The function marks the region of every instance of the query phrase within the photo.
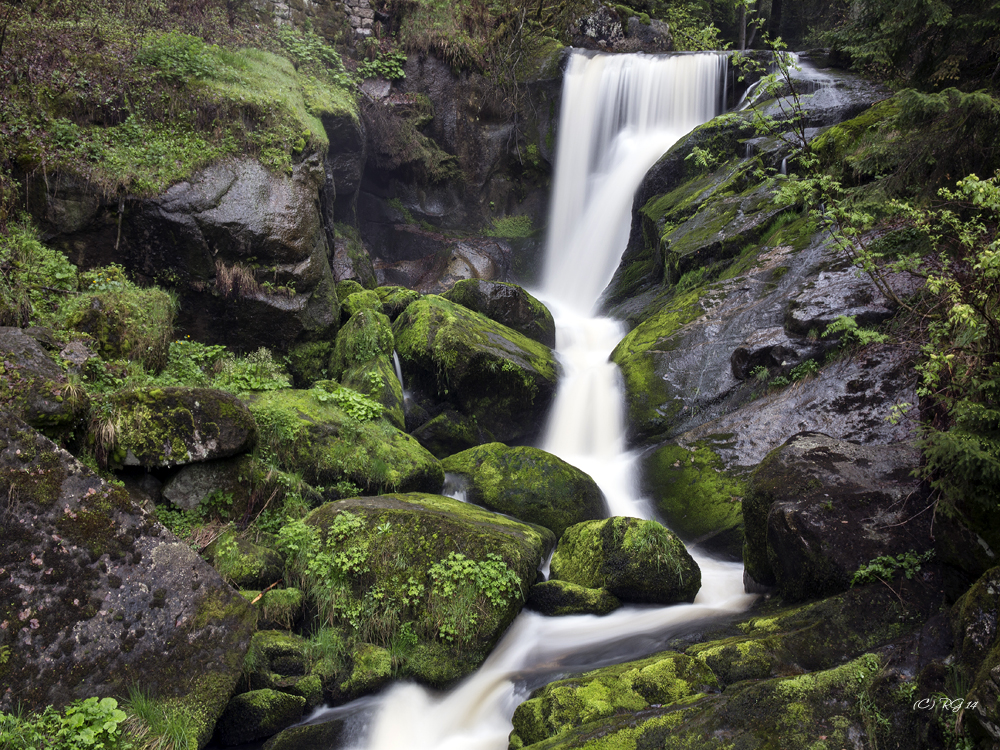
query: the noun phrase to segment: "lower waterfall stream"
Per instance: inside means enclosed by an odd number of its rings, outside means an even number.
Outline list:
[[[618,321],[592,316],[592,311],[617,266],[626,245],[633,195],[646,172],[677,139],[720,112],[725,98],[726,56],[711,53],[668,56],[574,54],[567,65],[543,285],[537,294],[553,312],[557,327],[557,353],[564,370],[542,447],[591,475],[605,494],[609,515],[654,518],[651,505],[637,494],[633,456],[625,450],[621,376],[608,355],[626,331]],[[318,712],[310,721],[349,716],[354,750],[505,750],[514,710],[534,689],[561,675],[637,658],[711,617],[745,610],[754,597],[744,593],[741,564],[717,561],[690,550],[702,572],[702,587],[694,603],[669,606],[626,606],[610,614],[546,617],[524,610],[479,670],[443,696],[414,684],[396,684],[377,697]]]

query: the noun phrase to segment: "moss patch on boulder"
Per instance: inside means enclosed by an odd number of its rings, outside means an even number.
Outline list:
[[[546,526],[559,538],[569,526],[587,520],[601,519],[604,515],[605,505],[602,491],[588,475],[555,456],[537,448],[527,447],[509,447],[501,443],[492,443],[472,448],[444,459],[443,466],[446,472],[460,475],[467,479],[466,500],[494,511],[511,515],[523,521]]]
[[[519,286],[508,283],[475,279],[466,279],[456,283],[443,297],[511,328],[549,347],[556,347],[556,330],[552,315],[543,304]]]
[[[616,517],[600,521],[587,521],[568,528],[561,538],[551,561],[551,577],[555,580],[564,580],[589,588],[604,588],[624,602],[667,604],[693,600],[701,585],[701,572],[681,541],[670,531],[655,521],[643,521],[635,518]]]
[[[238,745],[271,736],[300,720],[306,703],[305,698],[273,690],[264,689],[247,692],[236,696],[230,701],[216,726],[215,736],[220,745],[227,746]]]
[[[581,614],[593,614],[602,615],[610,613],[621,606],[621,601],[604,589],[586,588],[577,584],[559,580],[551,580],[534,585],[529,591],[526,607],[547,616],[559,616]]]

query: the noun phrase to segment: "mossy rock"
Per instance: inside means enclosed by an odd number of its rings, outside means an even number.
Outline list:
[[[354,292],[342,300],[341,309],[341,314],[343,319],[349,319],[356,313],[361,310],[371,310],[381,312],[383,308],[381,300],[374,290],[369,290],[366,289]]]
[[[1000,609],[1000,566],[986,572],[956,603],[951,612],[951,622],[957,647],[958,667],[968,688],[966,695],[953,695],[949,698],[964,698],[966,702],[978,702],[979,710],[965,711],[966,722],[974,727],[974,736],[981,742],[994,742],[1000,715],[1000,689],[996,676],[1000,671],[1000,639],[997,632],[997,613]]]
[[[352,670],[349,678],[340,685],[340,691],[348,698],[374,693],[380,689],[392,679],[392,671],[393,659],[388,649],[368,643],[361,643],[356,645],[351,654],[352,662]]]
[[[413,302],[421,298],[421,292],[400,286],[381,286],[374,289],[382,302],[382,311],[393,321]]]
[[[700,316],[704,310],[699,303],[700,292],[695,290],[677,295],[668,304],[628,333],[612,352],[611,358],[621,369],[625,385],[626,402],[630,437],[634,439],[646,439],[669,433],[671,428],[678,423],[684,406],[680,395],[662,375],[661,369],[665,367],[670,354],[680,343],[680,332],[684,325]]]
[[[776,653],[780,648],[780,638],[775,635],[759,637],[737,636],[725,639],[698,644],[687,649],[686,653],[707,666],[716,676],[722,686],[751,679],[764,679],[775,676],[780,661]]]
[[[0,327],[0,383],[4,384],[0,392],[0,408],[9,412],[52,437],[57,437],[67,432],[86,412],[89,400],[80,387],[72,388],[63,372],[37,341],[19,328]]]
[[[92,425],[91,439],[97,443],[98,449],[108,451],[110,461],[117,465],[153,467],[169,467],[231,456],[244,452],[253,446],[256,435],[254,418],[244,403],[230,393],[216,389],[171,387],[137,389],[118,392],[110,400],[118,415],[113,445],[102,445],[100,431]]]
[[[533,585],[529,592],[525,607],[547,616],[558,616],[582,614],[605,615],[621,607],[621,601],[604,589],[586,588],[570,582],[558,580],[551,580]]]
[[[256,544],[230,531],[223,534],[211,543],[204,551],[204,556],[226,581],[236,588],[251,589],[262,589],[282,579],[283,573],[283,562],[279,554],[268,548]]]
[[[342,718],[327,722],[288,728],[268,740],[263,746],[263,750],[326,750],[342,746],[345,739],[345,722]]]
[[[272,446],[281,467],[286,471],[297,472],[312,486],[333,487],[339,482],[347,481],[369,492],[390,489],[406,491],[439,491],[443,485],[444,473],[439,461],[429,453],[413,438],[397,429],[385,419],[360,419],[352,416],[337,404],[336,395],[321,389],[297,390],[290,389],[259,394],[250,401],[250,409],[261,428],[262,440]]]
[[[698,544],[710,552],[732,560],[741,560],[743,543],[742,499],[745,492],[746,480],[727,471],[721,458],[713,451],[711,443],[705,442],[690,446],[666,443],[640,457],[643,492],[653,499],[665,524],[687,543]]]
[[[342,374],[340,380],[343,385],[367,396],[383,406],[383,417],[399,430],[405,429],[404,393],[392,360],[386,356],[381,356],[363,365],[357,365],[347,368]]]
[[[365,291],[365,288],[356,280],[349,279],[337,282],[335,287],[337,298],[341,304],[351,295],[356,293]]]
[[[443,297],[476,312],[480,313],[549,347],[556,347],[556,329],[552,315],[543,304],[519,286],[508,283],[475,279],[466,279],[456,283]]]
[[[335,344],[329,340],[305,342],[291,346],[288,351],[287,358],[289,372],[292,376],[295,386],[302,388],[308,387],[314,382],[330,377],[329,370],[329,364]]]
[[[633,716],[653,706],[661,707],[679,703],[689,703],[718,688],[717,681],[711,670],[700,661],[676,652],[666,652],[643,659],[587,672],[579,676],[556,681],[534,692],[530,698],[518,706],[514,714],[511,747],[530,747],[540,742],[567,734],[571,729],[616,716]]]
[[[656,522],[623,517],[616,517],[599,521],[588,521],[569,527],[561,537],[551,562],[551,579],[568,581],[589,588],[604,588],[624,602],[668,604],[693,601],[701,585],[701,571],[681,542],[673,533]]]
[[[440,688],[475,670],[519,611],[542,558],[555,539],[546,530],[518,522],[453,499],[435,495],[411,493],[347,499],[323,505],[305,518],[305,526],[316,530],[308,556],[290,559],[290,574],[301,575],[307,558],[330,552],[340,562],[341,585],[334,592],[320,587],[307,592],[318,611],[344,624],[351,641],[385,649],[393,647],[397,676],[409,677]],[[363,689],[374,689],[383,667],[360,667],[357,654],[351,671],[340,674],[336,701],[356,697]],[[348,623],[346,612],[371,612]],[[383,651],[362,652],[373,657]]]
[[[408,306],[393,324],[397,350],[408,387],[422,392],[473,418],[487,431],[503,441],[529,440],[540,432],[554,396],[559,369],[550,349],[505,326],[436,295],[426,295]]]
[[[382,313],[380,303],[377,308],[365,307],[361,308],[343,325],[338,333],[333,354],[330,361],[330,376],[338,380],[347,369],[369,363],[380,358],[391,358],[395,345],[392,331],[389,319]]]
[[[362,240],[358,229],[348,224],[338,222],[334,225],[333,256],[331,265],[335,278],[346,280],[354,280],[366,288],[374,288],[377,284],[376,272],[369,254]],[[348,132],[363,141],[364,135],[358,126],[352,123],[347,126]],[[356,152],[355,143],[343,143],[347,151]],[[353,198],[346,199],[352,203],[356,202],[356,191]],[[361,154],[360,163],[364,163],[364,155]],[[354,213],[354,207],[348,211]],[[337,182],[337,174],[333,180]]]
[[[462,476],[467,480],[466,499],[490,510],[507,514],[526,522],[538,524],[550,529],[559,538],[569,526],[588,520],[600,519],[605,516],[605,504],[603,494],[598,486],[588,475],[557,457],[540,449],[531,447],[509,447],[501,443],[492,443],[472,448],[444,459],[443,466],[446,472]]]
[[[305,698],[269,689],[263,689],[240,694],[231,699],[216,726],[215,739],[221,746],[233,746],[272,736],[295,723],[301,719],[306,702]]]
[[[297,588],[287,587],[270,589],[262,591],[254,589],[240,589],[240,595],[255,607],[258,614],[258,627],[262,630],[288,630],[297,625],[304,613],[304,599],[302,591]]]
[[[412,435],[432,454],[442,459],[469,449],[475,446],[495,442],[497,438],[481,426],[476,419],[451,409],[447,408],[410,431]],[[411,402],[407,411],[408,418],[419,412],[419,407],[415,409]]]

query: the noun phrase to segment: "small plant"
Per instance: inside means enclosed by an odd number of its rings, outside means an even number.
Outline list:
[[[824,337],[840,335],[842,343],[852,343],[864,346],[871,344],[885,343],[889,341],[889,336],[872,329],[858,327],[855,317],[849,316],[838,316],[835,321],[827,326],[822,335]]]
[[[524,215],[519,216],[506,216],[492,219],[492,226],[483,230],[483,235],[490,237],[515,238],[524,238],[532,236],[534,229],[533,223],[530,216]]]
[[[243,357],[232,357],[222,360],[219,374],[214,382],[214,386],[236,393],[277,390],[290,387],[291,380],[283,368],[273,357],[269,349],[261,348]]]
[[[224,298],[234,298],[249,297],[261,290],[261,286],[257,283],[253,269],[246,265],[238,262],[227,266],[220,258],[215,265],[216,275],[215,279],[216,291]]]
[[[685,158],[685,162],[689,161],[693,163],[696,169],[701,172],[712,171],[719,163],[719,159],[715,156],[707,149],[695,146],[690,153]]]
[[[0,746],[7,750],[38,750],[45,747],[54,750],[127,750],[134,746],[122,742],[122,725],[127,719],[126,713],[118,708],[118,702],[113,698],[90,697],[70,703],[61,714],[49,705],[41,713],[25,715],[11,715],[0,713]]]
[[[920,571],[922,564],[933,557],[935,551],[929,550],[922,554],[917,554],[915,550],[911,549],[894,557],[890,555],[880,556],[861,566],[854,574],[851,581],[852,586],[880,580],[885,581],[894,577],[898,573],[902,572],[908,579],[912,579],[915,574]]]
[[[789,385],[791,381],[787,377],[783,376],[777,376],[770,381],[770,386],[774,388],[780,388]]]
[[[790,372],[790,377],[793,382],[797,382],[819,372],[819,364],[813,359],[809,359],[792,368]]]
[[[380,77],[390,81],[404,79],[406,76],[403,67],[407,59],[406,53],[396,50],[388,52],[380,52],[374,59],[361,61],[357,69],[357,75],[363,79]]]
[[[312,392],[315,398],[322,403],[332,401],[351,417],[360,422],[370,421],[381,417],[385,408],[379,403],[360,393],[345,387],[341,387],[331,393],[321,388],[314,388]]]
[[[760,383],[766,382],[770,378],[770,373],[767,367],[760,365],[752,369],[749,375]]]
[[[129,695],[125,705],[128,716],[123,726],[126,736],[135,743],[136,750],[196,750],[197,744],[194,732],[185,716],[179,712],[170,710],[164,703],[153,698],[138,688],[132,687],[129,691]]]

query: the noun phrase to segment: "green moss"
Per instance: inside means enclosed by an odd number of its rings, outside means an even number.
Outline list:
[[[527,606],[548,616],[560,616],[582,614],[593,614],[602,615],[610,613],[621,606],[621,601],[604,589],[586,588],[570,582],[558,580],[550,580],[534,585],[529,593]]]
[[[398,286],[385,286],[374,289],[383,303],[383,312],[393,321],[413,302],[419,299],[422,295],[417,291]]]
[[[687,656],[671,651],[644,659],[588,672],[578,677],[556,681],[537,691],[515,711],[513,722],[518,741],[526,746],[565,734],[571,729],[620,714],[634,714],[654,704],[662,706],[696,699],[706,690],[717,687],[715,676],[704,664]]]
[[[645,483],[667,525],[685,541],[707,544],[714,550],[735,559],[741,559],[743,541],[742,498],[745,492],[746,478],[732,475],[724,469],[722,459],[713,451],[711,443],[703,441],[693,446],[664,445],[643,460]]]
[[[589,588],[604,588],[625,602],[673,603],[679,601],[692,601],[701,585],[700,571],[680,541],[673,533],[655,521],[643,521],[633,518],[615,517],[601,521],[587,521],[568,528],[561,537],[551,562],[551,578],[568,581]]]
[[[375,291],[365,289],[363,290],[354,292],[342,300],[342,315],[349,318],[361,310],[371,310],[381,312],[383,308],[381,299]]]
[[[780,639],[776,637],[757,637],[753,638],[736,636],[731,638],[699,644],[688,649],[686,653],[709,667],[723,685],[753,679],[764,679],[775,675],[778,658],[775,653],[780,649]]]
[[[345,694],[352,695],[368,694],[378,689],[390,679],[392,674],[392,657],[388,650],[371,644],[363,643],[356,646],[352,654],[353,662],[353,668],[350,677],[339,687]]]
[[[350,279],[337,282],[335,289],[339,301],[342,303],[351,295],[365,291],[364,287],[357,281]]]
[[[511,515],[524,521],[548,527],[558,537],[570,526],[581,521],[601,518],[604,514],[604,500],[600,489],[590,477],[557,457],[535,448],[525,447],[510,448],[501,443],[492,443],[472,448],[446,458],[442,465],[446,472],[461,475],[468,479],[467,500],[492,510]]]
[[[329,370],[329,360],[333,351],[333,344],[328,341],[318,341],[314,342],[307,342],[295,345],[290,348],[287,356],[289,369],[297,386],[302,387],[307,387],[318,380],[330,377]]]
[[[391,358],[395,345],[393,334],[389,320],[382,312],[382,305],[375,292],[367,291],[352,294],[344,305],[344,309],[351,309],[350,300],[363,299],[367,306],[358,307],[344,326],[339,331],[330,364],[330,371],[332,376],[339,379],[348,368],[369,363],[377,358]]]
[[[681,411],[682,405],[678,395],[672,392],[669,386],[657,373],[658,357],[669,354],[677,345],[676,335],[684,325],[700,316],[703,311],[699,301],[703,291],[693,290],[676,296],[667,305],[627,334],[612,352],[611,358],[621,369],[625,384],[629,423],[643,437],[665,433]]]

